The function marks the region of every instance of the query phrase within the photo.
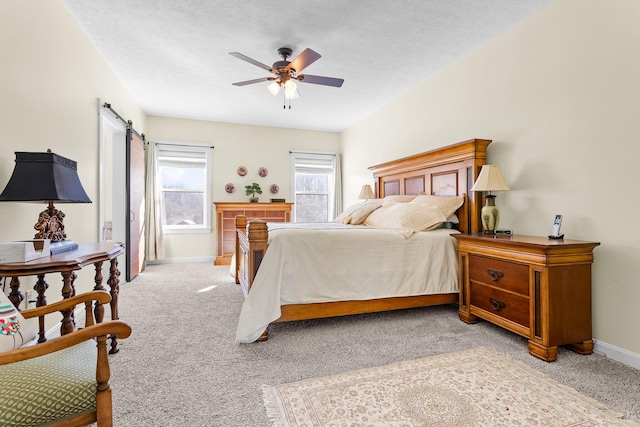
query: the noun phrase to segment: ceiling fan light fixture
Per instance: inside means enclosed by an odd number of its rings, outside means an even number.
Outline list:
[[[294,80],[290,79],[284,83],[285,90],[295,91],[297,89],[297,85]]]
[[[289,92],[285,91],[285,98],[286,100],[290,100],[295,99],[300,97],[298,90],[294,90]]]
[[[272,95],[275,96],[279,93],[280,89],[280,83],[279,81],[275,81],[268,85],[267,88]]]
[[[311,84],[326,86],[341,87],[344,81],[343,79],[321,76],[305,74],[299,74],[304,69],[319,59],[321,55],[311,49],[308,48],[303,51],[292,61],[288,60],[292,53],[292,48],[283,47],[278,50],[278,54],[282,57],[282,61],[277,61],[271,66],[264,64],[238,52],[230,52],[230,55],[270,72],[274,76],[255,79],[233,83],[234,86],[243,86],[268,81],[272,82],[267,87],[270,93],[275,96],[280,92],[281,87],[284,88],[283,94],[285,102],[283,108],[286,108],[287,101],[291,109],[291,100],[300,97],[297,87],[296,80]]]
[[[299,94],[297,90],[297,85],[293,80],[289,79],[284,83],[285,97],[287,99],[294,99],[299,97]]]

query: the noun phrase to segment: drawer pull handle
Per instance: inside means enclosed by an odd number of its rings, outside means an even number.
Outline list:
[[[505,308],[506,307],[506,303],[504,301],[491,297],[489,299],[491,305],[493,309],[497,312]]]
[[[497,281],[504,277],[504,273],[501,271],[492,269],[488,269],[487,272],[490,277],[492,281]]]

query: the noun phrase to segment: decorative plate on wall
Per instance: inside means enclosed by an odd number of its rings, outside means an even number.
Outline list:
[[[246,167],[245,166],[241,166],[237,168],[237,172],[239,176],[244,176],[246,175],[248,171]]]
[[[279,191],[279,186],[275,184],[272,184],[270,188],[270,192],[273,194],[277,194]]]
[[[233,183],[227,183],[225,187],[225,191],[228,193],[233,193],[235,189],[235,188]]]
[[[258,171],[259,176],[264,177],[266,177],[268,174],[268,169],[264,167],[260,167]]]

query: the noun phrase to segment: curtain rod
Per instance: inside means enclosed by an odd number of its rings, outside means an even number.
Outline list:
[[[326,152],[310,151],[306,151],[290,150],[289,153],[292,154],[308,154],[327,155],[331,155],[335,156],[339,155],[339,153],[331,152]]]
[[[157,145],[179,146],[193,147],[193,146],[209,148],[213,149],[216,148],[212,145],[195,143],[190,143],[192,144],[186,143],[172,143],[153,141],[149,141],[151,142],[146,142],[148,143],[152,142]]]

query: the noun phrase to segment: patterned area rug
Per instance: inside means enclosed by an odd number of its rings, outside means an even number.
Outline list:
[[[263,386],[264,401],[269,418],[275,427],[366,426],[395,426],[399,427],[446,426],[631,426],[636,424],[625,420],[599,403],[492,349],[481,347],[468,350],[325,377],[276,386]]]

